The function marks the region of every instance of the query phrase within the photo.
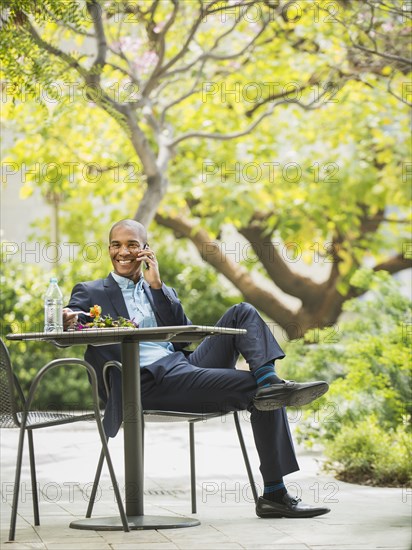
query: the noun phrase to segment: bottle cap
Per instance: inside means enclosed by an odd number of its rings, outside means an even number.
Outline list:
[[[50,279],[50,283],[57,283],[57,281],[58,281],[56,277],[51,277]]]

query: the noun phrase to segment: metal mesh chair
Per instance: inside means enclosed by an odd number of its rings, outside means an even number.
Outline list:
[[[195,433],[194,429],[195,423],[218,417],[224,416],[228,414],[233,414],[237,433],[246,468],[249,481],[255,502],[257,504],[258,496],[249,459],[240,424],[238,412],[234,411],[227,413],[196,413],[172,411],[152,410],[143,410],[143,417],[144,423],[149,422],[189,422],[189,428],[190,475],[191,479],[191,507],[192,513],[197,513],[196,484],[195,453]],[[86,513],[86,517],[91,517],[103,465],[104,455],[102,450],[97,467],[95,478],[89,501],[88,509]],[[109,395],[109,390],[108,373],[110,368],[117,368],[121,371],[122,365],[116,361],[108,361],[103,368],[103,377],[107,395]]]
[[[102,456],[107,462],[124,530],[129,531],[127,520],[117,483],[102,424],[97,386],[97,378],[94,369],[85,361],[78,359],[56,359],[42,367],[33,380],[26,400],[16,375],[13,372],[10,357],[4,342],[0,338],[0,428],[20,428],[11,518],[9,536],[10,541],[14,541],[17,515],[24,440],[26,431],[28,436],[34,519],[35,526],[40,524],[33,437],[33,430],[53,426],[82,421],[95,420],[102,443]],[[81,414],[40,411],[30,411],[31,406],[35,392],[43,376],[52,369],[61,365],[66,366],[79,366],[87,370],[91,381],[91,387],[93,398],[93,413]]]

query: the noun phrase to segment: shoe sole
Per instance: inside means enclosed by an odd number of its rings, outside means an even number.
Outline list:
[[[269,411],[278,409],[286,406],[299,407],[308,404],[322,396],[328,391],[329,387],[328,383],[322,383],[317,386],[313,386],[289,391],[282,396],[278,396],[273,398],[268,397],[254,398],[254,405],[256,409],[263,411]]]
[[[298,514],[291,512],[290,514],[286,513],[266,513],[268,514],[262,513],[256,513],[258,517],[265,519],[266,518],[283,518],[281,517],[290,518],[311,518],[326,514],[330,512],[330,508],[325,510],[321,510],[317,512],[303,512]]]

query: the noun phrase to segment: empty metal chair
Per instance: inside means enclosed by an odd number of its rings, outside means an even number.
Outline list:
[[[32,382],[28,395],[26,399],[16,376],[13,372],[10,357],[4,342],[0,338],[0,428],[20,428],[11,518],[10,524],[9,541],[15,540],[15,533],[22,462],[24,439],[26,431],[28,436],[33,504],[34,521],[35,525],[40,525],[33,438],[33,430],[53,426],[95,419],[102,444],[102,458],[106,459],[121,518],[124,531],[129,531],[127,520],[107,444],[102,423],[97,386],[97,378],[94,369],[85,360],[64,358],[51,361],[38,371]],[[91,383],[91,390],[93,398],[93,412],[86,414],[78,414],[66,412],[55,412],[30,410],[37,387],[44,375],[54,368],[62,365],[71,367],[79,366],[87,370]]]

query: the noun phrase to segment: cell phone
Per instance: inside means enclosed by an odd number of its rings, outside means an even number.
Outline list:
[[[144,262],[146,269],[148,270],[150,269],[150,265],[146,262]],[[143,248],[144,250],[149,248],[149,247],[148,243],[146,243]]]

